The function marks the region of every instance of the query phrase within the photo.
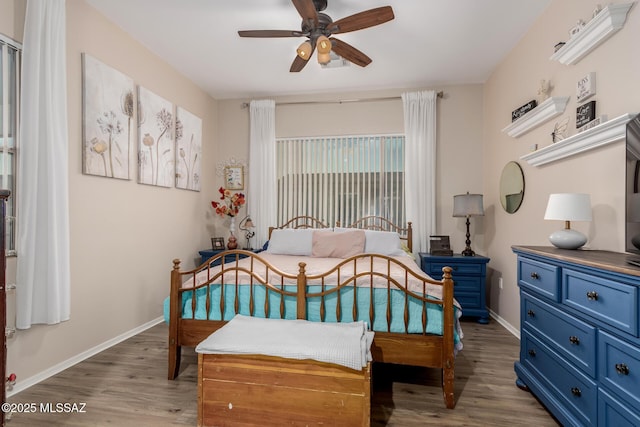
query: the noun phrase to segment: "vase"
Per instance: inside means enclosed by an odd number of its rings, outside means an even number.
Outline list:
[[[237,248],[238,246],[237,240],[235,236],[234,237],[235,225],[235,217],[230,217],[230,235],[228,239],[227,248],[231,250]]]

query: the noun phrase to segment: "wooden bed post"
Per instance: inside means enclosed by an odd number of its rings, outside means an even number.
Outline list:
[[[407,225],[407,247],[408,245],[409,252],[413,252],[413,236],[412,223],[410,220]]]
[[[443,353],[442,357],[443,367],[443,393],[446,406],[449,410],[455,408],[454,391],[454,330],[454,306],[453,302],[454,284],[452,277],[452,267],[443,267],[443,317]]]
[[[182,305],[182,295],[179,291],[181,286],[180,279],[180,259],[173,259],[173,269],[171,272],[170,307],[169,343],[168,350],[169,355],[168,360],[168,379],[171,380],[175,379],[179,373],[181,357],[181,347],[178,343],[178,324],[181,316],[180,309]]]
[[[297,278],[297,296],[296,300],[297,306],[297,319],[301,319],[306,320],[306,273],[305,271],[306,263],[300,261],[299,266],[299,272]]]

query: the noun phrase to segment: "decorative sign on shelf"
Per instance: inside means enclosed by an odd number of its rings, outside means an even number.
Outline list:
[[[577,102],[581,102],[592,96],[596,94],[595,77],[595,72],[589,73],[578,81],[577,84],[576,96]]]
[[[525,114],[533,109],[537,106],[537,101],[535,100],[531,100],[526,104],[520,107],[513,111],[512,112],[512,122],[513,122],[521,117]]]
[[[606,115],[602,115],[598,117],[579,128],[577,130],[579,133],[592,128],[607,121],[607,117]]]
[[[580,128],[595,119],[596,113],[596,101],[594,100],[579,106],[576,111],[576,128]]]

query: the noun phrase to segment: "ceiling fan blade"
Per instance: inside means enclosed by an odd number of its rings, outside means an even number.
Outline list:
[[[336,54],[349,61],[353,63],[362,67],[369,65],[373,61],[368,56],[359,50],[348,44],[333,37],[329,39],[332,41],[332,49]]]
[[[290,70],[290,72],[300,72],[307,64],[309,62],[308,59],[312,57],[315,50],[315,47],[312,43],[312,48],[308,58],[306,60],[302,58],[298,55],[295,56],[294,60],[291,65]]]
[[[300,15],[304,20],[309,20],[313,22],[313,27],[317,26],[318,22],[318,15],[314,5],[313,0],[291,0]]]
[[[328,31],[333,34],[337,34],[349,32],[371,27],[387,22],[394,19],[394,14],[391,6],[385,6],[364,11],[338,20],[327,27]]]
[[[300,37],[304,35],[301,31],[289,30],[245,30],[241,31],[237,31],[240,37],[254,37],[258,38],[273,37]]]

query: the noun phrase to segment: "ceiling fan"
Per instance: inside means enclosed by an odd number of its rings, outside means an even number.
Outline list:
[[[293,4],[302,18],[301,30],[255,30],[237,31],[240,37],[270,38],[277,37],[307,37],[307,41],[303,42],[297,49],[297,54],[290,68],[290,72],[299,72],[304,68],[316,48],[319,64],[327,64],[331,61],[330,51],[355,64],[364,67],[372,62],[371,58],[356,48],[332,36],[334,34],[340,34],[363,29],[378,25],[394,19],[394,15],[391,6],[385,6],[367,10],[335,21],[325,13],[321,13],[327,6],[327,0],[292,0]]]

